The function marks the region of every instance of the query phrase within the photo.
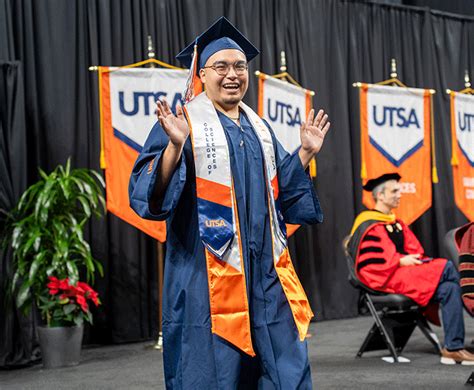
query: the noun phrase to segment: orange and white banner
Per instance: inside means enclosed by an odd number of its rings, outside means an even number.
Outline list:
[[[260,72],[259,76],[258,99],[258,115],[269,123],[276,137],[285,150],[291,153],[301,145],[300,132],[301,123],[305,121],[312,107],[312,92]],[[316,177],[316,159],[310,161],[310,174],[312,178]],[[287,224],[287,234],[289,238],[300,226],[296,225]]]
[[[451,112],[452,157],[451,162],[453,173],[454,194],[455,202],[458,207],[471,222],[474,221],[474,96],[455,92],[451,92],[450,100]]]
[[[135,69],[99,67],[99,87],[101,122],[101,127],[104,153],[101,157],[101,165],[106,171],[106,187],[107,209],[120,218],[162,242],[166,239],[165,222],[151,221],[140,218],[129,206],[128,185],[132,169],[135,161],[141,151],[151,129],[156,122],[155,103],[159,98],[166,97],[173,110],[180,101],[182,92],[185,87],[187,72],[181,70],[159,69]]]
[[[362,84],[360,91],[361,147],[361,176],[364,184],[368,179],[375,178],[385,173],[397,172],[402,176],[401,182],[403,197],[400,206],[396,211],[398,217],[410,224],[432,206],[431,136],[431,98],[429,90],[410,88],[397,88],[393,87],[367,84]],[[374,203],[371,192],[363,191],[363,202],[366,207],[373,209]]]
[[[301,144],[300,137],[300,127],[302,122],[306,120],[308,114],[312,107],[312,101],[311,92],[275,78],[264,74],[259,74],[259,81],[258,104],[258,115],[266,120],[270,125],[278,140],[287,151],[291,154]]]

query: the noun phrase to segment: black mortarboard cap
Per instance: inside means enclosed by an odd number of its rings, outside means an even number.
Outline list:
[[[194,45],[197,44],[197,50],[199,61],[199,65],[198,69],[202,67],[210,56],[218,51],[225,49],[237,49],[242,51],[246,56],[247,61],[251,60],[259,54],[258,49],[234,26],[225,17],[221,17],[204,32],[195,39],[196,40],[179,53],[176,57],[186,68],[190,68],[194,51]],[[202,59],[200,54],[203,54]]]
[[[374,188],[383,183],[390,180],[394,180],[398,181],[402,178],[401,177],[398,173],[386,173],[376,178],[368,180],[366,184],[362,188],[366,191],[372,191]]]

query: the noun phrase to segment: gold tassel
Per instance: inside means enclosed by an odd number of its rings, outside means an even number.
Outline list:
[[[451,164],[453,166],[457,166],[459,165],[459,161],[457,153],[456,142],[457,144],[457,139],[455,129],[455,121],[454,117],[455,113],[454,108],[454,99],[456,95],[456,93],[452,91],[450,95],[450,99],[451,129],[451,143],[452,143],[451,147],[452,151]]]
[[[361,166],[361,171],[360,176],[361,174],[361,179],[365,180],[366,178],[367,180],[367,170],[366,166],[365,161],[362,161]]]
[[[366,93],[367,89],[368,88],[359,88],[359,93],[360,115],[360,137],[361,159],[361,170],[360,175],[362,180],[366,180],[367,178],[367,170],[365,158],[365,151],[363,143],[364,141],[364,134],[363,117],[362,113],[364,108],[366,108],[365,106],[363,107],[362,100],[363,93]]]
[[[437,167],[435,166],[433,166],[432,171],[432,183],[436,184],[439,183],[438,173],[437,171]]]
[[[453,166],[457,166],[459,165],[459,161],[457,155],[457,154],[455,151],[452,155],[451,161],[451,165]],[[452,140],[452,142],[454,142],[457,140]]]
[[[314,157],[311,161],[310,159],[309,170],[309,171],[311,178],[316,178],[317,174],[317,167],[316,160]]]
[[[104,136],[103,119],[103,115],[102,84],[102,75],[104,71],[102,67],[99,67],[98,72],[98,76],[99,98],[99,105],[100,127],[100,168],[102,169],[106,169],[105,155],[104,148]]]
[[[102,169],[106,169],[106,165],[105,158],[104,150],[101,150],[100,153],[100,168]]]
[[[430,105],[430,118],[431,136],[432,168],[432,183],[435,184],[439,183],[439,180],[437,171],[435,143],[435,135],[434,120],[433,99],[432,95],[429,95]]]

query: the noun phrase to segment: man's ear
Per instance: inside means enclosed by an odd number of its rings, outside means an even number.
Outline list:
[[[206,80],[205,82],[206,77],[204,69],[200,69],[199,72],[199,76],[202,83],[205,84]]]
[[[382,198],[384,194],[384,190],[382,191],[377,192],[376,196],[376,200],[378,201],[382,199],[380,198]]]

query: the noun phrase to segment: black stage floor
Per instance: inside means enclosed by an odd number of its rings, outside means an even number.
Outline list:
[[[312,336],[308,341],[314,389],[404,389],[468,389],[464,384],[474,369],[474,366],[442,366],[432,347],[419,330],[415,331],[402,354],[412,362],[400,364],[389,364],[380,359],[388,353],[380,352],[369,352],[359,359],[354,357],[373,321],[368,317],[313,323],[311,327]],[[39,365],[23,369],[8,371],[0,371],[0,390],[11,390],[114,389],[164,389],[162,362],[161,352],[151,348],[151,342],[83,349],[81,365],[71,368],[45,370]],[[466,316],[466,341],[470,343],[474,336],[474,321]],[[442,341],[441,327],[434,329]]]

